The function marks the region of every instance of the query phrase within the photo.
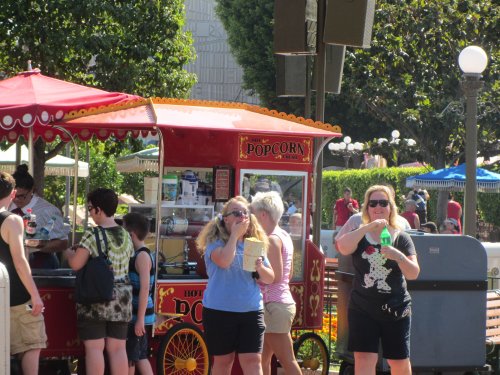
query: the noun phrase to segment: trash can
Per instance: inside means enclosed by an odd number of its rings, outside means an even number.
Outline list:
[[[10,300],[9,277],[6,269],[4,265],[0,262],[0,331],[2,334],[0,340],[0,373],[5,374],[10,374]]]
[[[486,355],[485,339],[486,332],[487,259],[485,250],[480,242],[470,236],[425,234],[414,231],[411,235],[415,245],[421,271],[417,280],[407,281],[412,301],[411,358],[413,373],[424,372],[438,372],[442,373],[462,371],[484,370]],[[349,257],[342,257],[339,261],[338,328],[337,355],[346,362],[341,367],[341,373],[352,371],[353,355],[347,351],[347,312],[353,269]],[[386,362],[379,356],[378,371],[385,371],[389,369]]]

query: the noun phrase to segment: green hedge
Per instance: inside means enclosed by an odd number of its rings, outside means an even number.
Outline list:
[[[337,199],[343,196],[343,191],[346,186],[352,188],[352,196],[361,204],[364,198],[364,194],[368,187],[375,184],[384,183],[390,184],[394,187],[396,194],[396,202],[400,210],[404,209],[404,200],[403,195],[406,195],[410,189],[406,187],[406,178],[412,176],[429,172],[429,169],[425,167],[413,168],[395,168],[361,169],[352,169],[340,171],[323,171],[322,198],[322,220],[324,229],[330,229],[332,226],[332,209],[334,204]],[[483,219],[488,223],[500,226],[500,194],[496,193],[478,193],[478,208]],[[436,211],[438,194],[436,190],[428,190],[430,197],[428,204],[428,220],[436,222],[437,213]],[[453,192],[455,199],[463,205],[463,192]]]

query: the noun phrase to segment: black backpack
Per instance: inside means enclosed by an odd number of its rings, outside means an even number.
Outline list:
[[[416,202],[417,206],[417,211],[425,211],[426,209],[426,204],[425,197],[414,191],[413,195],[412,196],[412,200],[414,200]]]

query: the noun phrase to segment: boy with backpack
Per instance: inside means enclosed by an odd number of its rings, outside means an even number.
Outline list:
[[[148,359],[148,336],[155,321],[154,306],[152,294],[155,276],[154,262],[150,251],[145,245],[144,241],[149,231],[149,220],[144,216],[137,213],[128,213],[123,218],[123,224],[125,228],[130,234],[134,247],[135,252],[130,261],[129,268],[129,278],[133,288],[132,297],[132,301],[133,313],[132,320],[129,324],[127,343],[126,347],[129,364],[129,374],[135,374],[135,366],[141,375],[152,375],[153,373],[151,365]]]

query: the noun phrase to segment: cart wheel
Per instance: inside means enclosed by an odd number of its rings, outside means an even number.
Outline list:
[[[210,368],[209,356],[206,344],[201,331],[195,326],[189,323],[179,323],[170,328],[162,340],[158,355],[157,364],[157,374],[166,375],[179,375],[183,374],[190,375],[208,375]]]
[[[323,339],[318,335],[312,332],[307,332],[298,337],[298,338],[294,343],[294,351],[295,355],[303,374],[314,374],[329,375],[329,353]]]
[[[343,362],[342,360],[339,370],[339,375],[354,375],[354,365],[351,363],[344,360]]]

